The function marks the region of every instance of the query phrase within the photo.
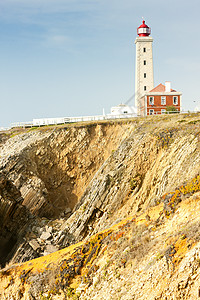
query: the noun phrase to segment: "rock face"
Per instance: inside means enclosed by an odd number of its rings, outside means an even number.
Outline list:
[[[56,263],[65,273],[60,274],[66,279],[61,280],[58,290],[63,294],[76,277],[82,276],[77,289],[80,299],[113,299],[114,295],[118,295],[116,299],[173,299],[173,293],[177,299],[194,299],[198,293],[194,278],[199,278],[198,252],[199,246],[198,233],[191,238],[191,232],[198,231],[198,211],[194,214],[194,207],[199,208],[199,193],[200,137],[199,124],[200,116],[198,114],[154,117],[125,121],[100,123],[29,130],[1,137],[0,142],[0,241],[1,245],[0,264],[23,262],[49,254],[52,259],[55,252],[78,242],[82,245],[71,249],[76,252],[70,258],[56,257]],[[54,262],[50,261],[49,270],[41,271],[41,279],[25,263],[23,279],[28,283],[47,280],[46,289],[41,286],[29,290],[29,294],[25,294],[19,283],[9,285],[4,298],[8,300],[17,285],[23,295],[15,299],[40,299],[38,295],[55,287],[56,277],[52,273]],[[168,282],[172,276],[175,283],[170,288],[159,281]],[[159,291],[153,292],[147,297],[150,288],[153,290],[159,284]],[[28,279],[25,272],[31,273],[32,279]],[[194,270],[189,274],[189,263]],[[48,281],[50,277],[55,277],[55,282]],[[116,225],[125,219],[125,225]],[[191,290],[191,286],[195,286],[195,291]],[[57,298],[52,295],[52,299],[65,299]],[[71,261],[77,259],[73,265]],[[85,277],[81,274],[86,273]]]
[[[69,217],[74,207],[79,201],[96,172],[111,153],[115,149],[126,134],[120,124],[108,126],[95,124],[92,124],[87,126],[69,127],[58,129],[51,129],[31,131],[19,133],[8,138],[2,137],[2,143],[0,146],[0,169],[2,180],[2,194],[0,206],[0,215],[5,216],[2,220],[3,227],[2,228],[2,254],[0,254],[0,260],[3,265],[13,256],[13,261],[23,262],[25,260],[37,257],[45,253],[45,246],[39,230],[43,228],[46,222],[54,220],[60,217],[65,218]],[[52,241],[54,244],[51,249],[56,249],[58,243],[61,248],[69,244],[65,229],[60,232],[60,224],[57,224],[54,234],[55,242],[52,235]],[[40,239],[40,248],[31,247],[29,240]],[[31,216],[32,222],[25,221],[27,212]],[[8,255],[5,259],[5,251]],[[24,224],[27,229],[24,231]],[[25,219],[21,221],[23,215]],[[70,240],[74,241],[73,237]]]
[[[7,177],[5,173],[2,172],[0,175],[0,229],[1,227],[0,234],[0,264],[4,265],[5,261],[9,260],[13,254],[13,247],[16,251],[15,246],[21,238],[22,239],[26,231],[26,229],[29,224],[30,215],[28,210],[22,205],[23,199],[20,192],[14,185]]]
[[[200,162],[199,147],[199,127],[193,124],[182,127],[166,126],[166,124],[158,123],[150,126],[148,123],[130,132],[128,136],[111,155],[97,173],[90,183],[81,200],[77,205],[74,212],[64,225],[78,240],[82,240],[86,236],[94,234],[113,224],[118,220],[123,219],[141,210],[155,205],[164,194],[173,190],[178,186],[198,174]]]

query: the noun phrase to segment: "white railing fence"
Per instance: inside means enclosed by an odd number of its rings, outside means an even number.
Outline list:
[[[116,119],[124,119],[137,117],[136,114],[122,114],[120,115],[102,115],[90,116],[74,117],[54,118],[53,118],[33,119],[33,121],[27,122],[22,122],[12,123],[11,125],[12,129],[14,127],[22,127],[26,128],[31,127],[37,127],[49,125],[55,125],[71,123],[83,122],[92,121],[111,120]]]
[[[37,127],[51,125],[55,125],[73,123],[81,122],[96,121],[108,120],[123,119],[135,118],[137,115],[133,113],[134,114],[127,114],[123,113],[125,114],[115,115],[110,115],[112,114],[105,115],[85,116],[77,117],[73,117],[53,118],[33,119],[33,121],[25,122],[21,122],[13,123],[11,124],[11,128],[18,127],[29,128],[33,127]],[[165,114],[162,114],[162,115],[169,114],[182,114],[197,113],[199,112],[187,111],[180,111],[182,112],[171,111],[167,112],[166,110]],[[155,117],[158,116],[162,116],[160,114],[151,115]]]

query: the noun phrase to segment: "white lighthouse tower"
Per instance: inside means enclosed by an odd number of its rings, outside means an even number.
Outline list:
[[[153,64],[153,60],[152,45],[153,39],[154,38],[150,37],[151,29],[146,25],[144,19],[142,25],[137,28],[137,32],[138,36],[135,41],[136,47],[136,59],[135,82],[135,108],[136,106],[138,112],[140,109],[140,104],[139,99],[146,93],[154,87]]]

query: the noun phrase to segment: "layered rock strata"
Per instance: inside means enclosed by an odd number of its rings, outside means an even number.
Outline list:
[[[170,202],[168,197],[163,198],[164,194],[172,192],[199,174],[200,156],[200,136],[199,125],[200,115],[189,115],[165,116],[127,121],[98,123],[75,126],[72,125],[52,128],[35,129],[4,137],[0,145],[0,190],[1,200],[0,212],[2,223],[0,237],[2,246],[0,256],[2,266],[6,263],[21,262],[49,254],[80,241],[87,242],[90,237],[118,223],[122,220],[137,215],[143,215],[149,226],[161,226],[175,210],[174,204]],[[152,218],[152,209],[162,203],[163,207],[152,225],[148,223]],[[190,194],[189,190],[187,194],[181,193],[179,201],[184,201]],[[87,296],[95,295],[94,291],[89,289]]]

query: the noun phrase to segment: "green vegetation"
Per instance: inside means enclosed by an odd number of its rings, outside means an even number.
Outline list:
[[[191,120],[193,121],[189,121],[188,124],[195,124],[199,122],[200,122],[200,120]]]
[[[166,109],[166,114],[170,113],[168,114],[173,113],[179,113],[179,110],[178,112],[175,106],[167,106]]]

